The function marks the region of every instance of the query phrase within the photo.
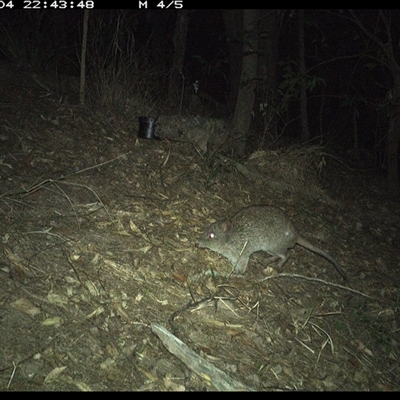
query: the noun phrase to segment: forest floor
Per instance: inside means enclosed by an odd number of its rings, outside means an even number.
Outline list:
[[[191,143],[137,139],[137,124],[126,130],[101,115],[40,94],[40,89],[3,82],[0,105],[0,390],[135,390],[193,391],[222,389],[255,390],[304,390],[323,391],[400,390],[400,203],[391,200],[386,194],[384,177],[370,171],[357,171],[329,158],[325,189],[336,205],[277,193],[244,177],[232,166],[207,162]],[[196,240],[208,224],[253,203],[279,206],[291,216],[302,234],[335,257],[350,278],[345,283],[328,261],[296,245],[282,271],[266,270],[263,256],[254,255],[244,276],[230,275],[231,265],[215,252],[195,247]],[[177,349],[173,351],[158,333],[164,328],[169,331]]]

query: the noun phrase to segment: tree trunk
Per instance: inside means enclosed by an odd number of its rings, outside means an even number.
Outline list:
[[[173,102],[178,102],[181,98],[182,89],[184,84],[182,71],[183,67],[184,58],[186,50],[186,44],[188,24],[188,16],[186,10],[180,10],[177,14],[177,19],[175,31],[173,38],[174,54],[173,53],[172,65],[169,82],[169,93],[168,91],[169,99]]]
[[[305,49],[304,26],[304,11],[302,8],[299,12],[299,72],[301,77],[300,82],[300,98],[301,138],[302,143],[310,141],[310,135],[308,122],[307,103],[307,97],[305,79],[306,70],[305,59]]]
[[[224,10],[223,15],[229,52],[230,66],[230,77],[229,81],[230,83],[228,99],[228,106],[230,113],[234,110],[236,103],[239,89],[243,50],[239,36],[243,28],[243,10]]]
[[[279,10],[262,10],[260,15],[259,26],[259,38],[258,75],[262,83],[257,86],[257,97],[262,105],[260,108],[263,128],[264,132],[264,136],[268,135],[269,138],[277,138],[277,120],[275,98],[277,79],[278,46],[279,40]]]
[[[393,110],[390,119],[387,143],[388,165],[388,191],[390,195],[396,197],[399,193],[399,178],[398,174],[399,152],[398,154],[400,138],[400,76],[396,76],[392,92],[393,96]],[[398,75],[400,71],[397,71]]]
[[[83,29],[82,46],[80,63],[81,67],[80,74],[80,84],[79,97],[80,105],[84,105],[85,95],[85,91],[86,69],[86,56],[87,46],[88,26],[89,10],[85,10],[84,13]]]
[[[235,147],[235,152],[240,156],[244,155],[247,140],[253,111],[255,96],[255,80],[257,72],[258,48],[258,35],[257,29],[259,10],[243,10],[243,24],[244,28],[243,43],[242,69],[239,90],[232,125],[232,132],[236,140]]]

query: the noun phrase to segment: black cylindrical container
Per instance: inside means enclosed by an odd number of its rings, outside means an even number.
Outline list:
[[[154,118],[148,117],[139,117],[139,128],[138,137],[141,138],[155,140],[159,140],[159,139],[155,134],[155,128],[156,122]]]

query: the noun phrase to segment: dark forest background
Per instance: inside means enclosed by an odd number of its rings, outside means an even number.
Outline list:
[[[93,10],[86,12],[79,10],[1,10],[0,15],[0,61],[11,64],[22,74],[29,75],[38,82],[44,82],[42,77],[51,76],[60,82],[60,99],[100,110],[105,117],[122,124],[131,124],[139,115],[188,114],[228,119],[232,123],[229,135],[234,156],[241,157],[260,148],[276,148],[294,143],[320,144],[352,166],[386,173],[390,195],[399,194],[398,153],[400,133],[399,105],[400,87],[399,43],[400,35],[400,10]],[[67,80],[77,83],[79,95],[66,97],[61,84]],[[83,36],[85,14],[88,22],[87,38]],[[86,53],[82,59],[82,43],[86,45]],[[85,73],[80,70],[84,59]]]

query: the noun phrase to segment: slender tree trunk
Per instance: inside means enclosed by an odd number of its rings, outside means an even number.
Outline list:
[[[258,34],[257,30],[259,10],[243,10],[243,23],[244,29],[242,66],[241,77],[237,101],[233,118],[232,129],[235,139],[238,139],[235,144],[235,152],[240,156],[244,154],[250,126],[255,97],[255,80],[257,72],[258,48]]]
[[[397,197],[399,193],[399,178],[398,174],[399,152],[400,130],[400,75],[395,78],[394,86],[392,91],[394,107],[393,108],[393,113],[390,120],[389,126],[387,143],[388,165],[388,190],[390,195]]]
[[[278,51],[279,35],[279,10],[262,10],[260,13],[259,28],[259,39],[258,74],[262,82],[257,87],[257,97],[263,105],[260,107],[263,129],[264,127],[264,137],[277,138],[277,120],[275,96],[276,96],[277,74]]]
[[[230,77],[229,81],[230,83],[228,99],[228,108],[232,113],[236,104],[239,88],[242,63],[243,48],[239,39],[240,33],[243,29],[243,10],[224,10],[223,15],[229,52],[230,66]]]
[[[300,81],[300,98],[301,136],[301,140],[303,143],[310,140],[310,135],[308,122],[307,103],[307,97],[305,79],[306,68],[305,59],[305,48],[304,25],[304,11],[302,8],[299,12],[299,70],[301,78]]]
[[[64,10],[54,10],[54,35],[58,45],[57,66],[57,73],[67,74],[71,72],[64,67],[70,65],[69,54],[65,51],[67,48],[67,35],[66,20],[67,16]]]
[[[86,58],[87,44],[88,26],[89,10],[85,10],[84,13],[83,31],[82,44],[81,59],[80,66],[81,64],[80,79],[80,86],[79,97],[80,105],[84,105],[85,91],[86,68]]]
[[[169,82],[169,99],[174,102],[182,100],[182,96],[181,95],[184,83],[183,78],[183,73],[182,73],[184,58],[186,50],[186,44],[188,24],[188,18],[187,11],[181,9],[177,14],[177,19],[175,31],[173,38],[174,51],[171,70]]]

